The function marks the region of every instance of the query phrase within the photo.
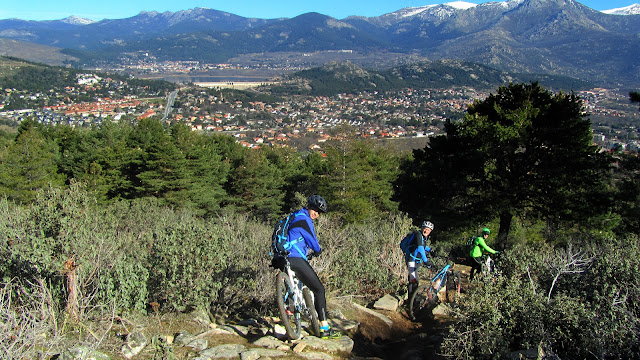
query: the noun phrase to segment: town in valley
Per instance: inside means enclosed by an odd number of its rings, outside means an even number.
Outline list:
[[[468,105],[487,96],[490,92],[464,87],[444,89],[413,88],[395,92],[363,92],[330,96],[294,96],[261,101],[259,96],[238,99],[228,93],[230,89],[260,95],[260,87],[269,81],[246,80],[189,82],[179,84],[179,88],[171,92],[132,91],[126,80],[119,80],[89,72],[77,76],[76,84],[62,89],[34,92],[5,88],[0,103],[0,121],[16,124],[28,117],[34,117],[40,122],[50,124],[67,124],[74,127],[98,125],[104,121],[134,120],[149,117],[158,117],[168,123],[184,123],[194,131],[232,135],[245,146],[252,148],[277,145],[294,146],[322,150],[322,144],[336,135],[332,129],[348,126],[355,136],[380,139],[415,138],[426,138],[442,133],[447,120],[461,119]],[[637,152],[640,145],[640,132],[637,125],[640,116],[637,105],[630,103],[628,90],[605,88],[594,88],[575,93],[582,99],[592,125],[595,143],[606,149],[617,149]],[[189,75],[197,64],[173,62],[153,66],[153,73],[173,74],[173,76]],[[210,68],[242,71],[241,66],[230,64],[212,64]],[[280,69],[272,71],[291,71],[298,69]],[[15,101],[20,101],[22,105],[16,108]],[[69,101],[73,98],[86,101]]]

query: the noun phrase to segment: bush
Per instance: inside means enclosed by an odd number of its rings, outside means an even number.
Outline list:
[[[404,257],[399,247],[399,242],[412,227],[410,219],[403,215],[394,216],[386,219],[371,219],[362,224],[352,224],[343,227],[335,216],[319,217],[317,229],[319,239],[324,250],[322,256],[316,260],[316,268],[320,273],[320,277],[329,289],[345,294],[353,294],[376,295],[382,292],[397,292],[399,288],[406,280],[406,268],[404,262]]]
[[[47,353],[47,349],[55,349],[59,342],[58,329],[54,314],[55,310],[52,306],[50,293],[44,283],[35,284],[14,282],[7,282],[0,286],[0,338],[0,346],[4,358],[13,359],[35,359],[46,358],[55,354]]]
[[[575,359],[595,358],[600,359],[636,358],[639,353],[638,339],[640,327],[638,315],[639,281],[633,274],[640,270],[640,253],[637,239],[622,241],[614,239],[597,245],[568,246],[561,248],[520,246],[500,257],[505,274],[494,283],[484,283],[480,286],[471,286],[455,310],[460,322],[455,323],[443,344],[443,353],[458,359],[483,359],[504,357],[511,351],[536,348],[557,354],[560,358]],[[625,249],[624,255],[619,251]]]

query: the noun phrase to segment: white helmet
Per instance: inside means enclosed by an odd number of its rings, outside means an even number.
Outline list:
[[[421,226],[424,230],[424,228],[428,228],[432,230],[434,229],[434,224],[432,222],[428,221],[424,221]]]

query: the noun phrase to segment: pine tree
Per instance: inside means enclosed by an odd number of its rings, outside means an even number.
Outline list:
[[[629,95],[630,97],[630,101],[633,103],[640,103],[640,92],[635,91],[631,91]]]
[[[544,218],[550,221],[570,220],[579,221],[596,213],[608,204],[604,191],[604,181],[611,159],[599,151],[592,143],[592,132],[580,99],[572,94],[553,94],[536,83],[528,84],[512,84],[500,87],[496,93],[471,105],[463,121],[446,125],[446,135],[433,139],[428,147],[414,153],[414,160],[407,162],[403,167],[406,176],[402,177],[399,186],[399,197],[403,201],[403,210],[424,216],[439,216],[444,221],[452,219],[477,224],[499,217],[500,225],[498,241],[504,243],[509,233],[513,216],[526,213],[528,217]]]
[[[38,126],[28,125],[20,128],[15,140],[0,152],[0,193],[12,200],[22,203],[28,203],[34,199],[37,190],[52,186],[62,186],[65,178],[59,174],[57,163],[59,159],[56,143],[45,138]]]

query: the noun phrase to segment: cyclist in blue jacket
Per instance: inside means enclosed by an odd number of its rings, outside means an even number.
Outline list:
[[[429,221],[424,221],[421,225],[421,229],[415,232],[409,248],[409,252],[405,253],[405,261],[407,265],[408,273],[408,291],[406,295],[411,296],[412,292],[418,288],[419,282],[418,271],[421,263],[427,264],[428,260],[426,253],[431,251],[430,247],[426,245],[428,237],[434,228],[434,224]]]
[[[288,256],[291,269],[295,272],[298,279],[310,289],[315,294],[315,306],[320,323],[321,335],[322,338],[336,338],[341,336],[340,332],[330,329],[326,315],[326,302],[325,289],[317,274],[308,262],[307,255],[311,251],[319,254],[322,250],[318,242],[314,227],[313,221],[320,215],[318,214],[327,212],[327,203],[323,197],[318,195],[312,195],[307,200],[307,206],[295,212],[294,217],[288,231],[288,236],[293,245]]]

